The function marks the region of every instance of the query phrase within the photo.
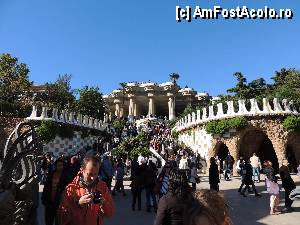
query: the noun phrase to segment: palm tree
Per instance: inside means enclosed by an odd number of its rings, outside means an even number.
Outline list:
[[[179,79],[180,75],[177,73],[173,73],[175,72],[172,73],[169,75],[170,79],[173,83],[175,85],[177,80]]]
[[[120,87],[121,85],[121,89],[123,93],[122,101],[124,106],[125,96],[125,91],[126,83],[124,82],[119,83]]]

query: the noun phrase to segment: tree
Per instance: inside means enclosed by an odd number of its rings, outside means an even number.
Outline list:
[[[27,115],[27,111],[30,106],[31,98],[32,94],[30,90],[32,83],[29,79],[28,75],[29,71],[27,65],[23,63],[19,63],[18,59],[7,53],[0,55],[0,99],[1,111],[9,110],[12,115],[25,116]]]
[[[122,87],[121,88],[123,96],[122,99],[122,103],[124,106],[125,96],[125,88],[127,84],[125,83],[127,82],[122,82],[118,84]]]
[[[175,85],[177,80],[181,77],[180,76],[178,73],[173,73],[175,72],[172,73],[169,75],[170,79],[173,83]]]
[[[71,88],[70,81],[71,83],[71,78],[72,76],[68,74],[63,74],[65,75],[59,75],[57,79],[54,83],[47,83],[45,92],[41,93],[38,93],[35,99],[37,102],[43,105],[45,104],[49,106],[50,107],[61,109],[73,109],[74,107],[75,99],[74,92]]]
[[[234,94],[235,97],[240,98],[246,98],[250,91],[249,86],[247,84],[247,80],[241,72],[236,72],[235,74],[234,72],[234,77],[236,77],[237,82],[235,87],[228,89],[227,92],[230,93]]]
[[[83,115],[87,115],[96,119],[103,119],[105,108],[104,101],[98,87],[90,87],[86,86],[81,89],[77,90],[80,95],[79,99],[76,102],[76,111],[82,114]]]
[[[286,69],[284,68],[279,71],[275,71],[275,76],[271,78],[274,80],[274,84],[270,87],[270,95],[273,97],[279,98],[280,100],[284,99],[293,100],[296,105],[300,107],[300,72],[294,68],[292,68]]]
[[[9,54],[2,54],[0,57],[0,100],[14,103],[14,102],[18,103],[28,99],[29,95],[30,87],[33,84],[29,80],[28,74],[29,70],[26,64],[22,63],[19,63],[17,58],[13,57]]]

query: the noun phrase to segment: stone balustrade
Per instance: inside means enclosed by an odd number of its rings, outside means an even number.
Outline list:
[[[205,108],[201,111],[199,110],[195,113],[190,114],[179,120],[176,124],[176,130],[179,131],[187,129],[195,125],[202,124],[214,120],[236,117],[237,116],[253,116],[276,115],[283,115],[292,114],[299,115],[300,113],[294,108],[293,101],[289,101],[285,99],[281,102],[275,97],[272,102],[272,107],[270,104],[270,100],[264,97],[260,108],[258,103],[260,103],[255,99],[250,99],[250,103],[246,106],[246,100],[242,99],[238,100],[238,108],[234,107],[234,101],[226,101],[227,109],[228,110],[224,110],[223,103],[219,103]]]
[[[25,119],[30,120],[47,120],[74,125],[79,126],[96,129],[99,130],[103,130],[106,128],[108,115],[104,115],[104,121],[96,119],[93,118],[86,115],[82,115],[79,113],[75,114],[74,112],[68,112],[65,110],[61,110],[59,113],[59,110],[55,108],[52,109],[47,107],[46,106],[42,107],[41,113],[39,113],[37,106],[33,106],[32,112],[30,116]],[[48,115],[50,114],[51,116]]]

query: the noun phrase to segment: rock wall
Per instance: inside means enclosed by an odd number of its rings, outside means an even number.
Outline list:
[[[283,116],[278,116],[258,116],[249,118],[249,125],[246,127],[235,131],[231,131],[222,136],[216,135],[212,136],[207,133],[204,128],[204,125],[194,126],[193,128],[179,132],[179,141],[183,143],[197,152],[204,156],[207,160],[211,157],[217,155],[218,149],[222,143],[226,145],[230,153],[237,162],[241,152],[245,156],[249,157],[250,156],[259,149],[261,144],[266,137],[271,141],[273,147],[277,157],[280,166],[283,159],[287,158],[287,145],[290,146],[298,164],[300,163],[300,134],[288,131],[282,126]]]

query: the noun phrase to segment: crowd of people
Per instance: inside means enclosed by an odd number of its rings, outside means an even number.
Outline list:
[[[270,214],[274,215],[284,211],[288,212],[293,211],[290,194],[296,187],[290,175],[287,160],[283,161],[277,177],[270,161],[264,161],[262,165],[258,156],[254,153],[252,157],[248,158],[240,157],[236,163],[230,153],[223,159],[216,157],[211,157],[209,163],[209,190],[203,189],[197,190],[196,185],[201,181],[198,172],[201,167],[200,156],[192,153],[183,148],[178,147],[172,139],[170,130],[163,122],[147,123],[146,131],[150,141],[150,146],[158,152],[166,161],[165,165],[161,168],[156,159],[138,155],[133,159],[114,158],[108,153],[110,148],[118,144],[117,138],[124,138],[137,135],[139,130],[132,121],[127,121],[123,127],[121,137],[118,133],[109,140],[100,144],[96,143],[91,147],[72,156],[66,156],[62,155],[54,161],[50,154],[45,155],[41,168],[42,172],[41,181],[44,185],[42,201],[45,207],[45,225],[87,224],[102,225],[104,217],[113,216],[115,209],[112,197],[120,193],[125,197],[129,194],[124,190],[124,181],[125,177],[130,180],[131,201],[131,210],[136,211],[143,210],[156,213],[154,225],[176,225],[187,224],[191,225],[222,224],[232,224],[225,199],[219,194],[220,186],[220,179],[230,181],[235,169],[241,178],[241,184],[238,190],[242,196],[246,197],[246,191],[250,193],[254,192],[256,197],[261,197],[255,186],[255,182],[261,182],[261,171],[265,174],[266,189],[270,196]],[[285,190],[285,206],[284,210],[279,210],[279,177],[282,181],[282,186]],[[142,208],[142,196],[145,196],[146,207]],[[114,186],[111,186],[115,178]]]

